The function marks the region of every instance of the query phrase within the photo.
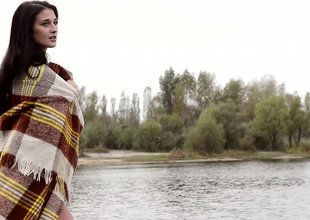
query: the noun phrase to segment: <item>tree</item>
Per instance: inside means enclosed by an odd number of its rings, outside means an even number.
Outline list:
[[[200,110],[201,111],[215,101],[215,92],[216,88],[215,79],[215,75],[213,74],[208,73],[204,72],[200,72],[198,77],[197,84],[197,91],[196,98],[198,106],[198,107]]]
[[[237,104],[231,100],[226,101],[228,102],[221,102],[217,105],[213,106],[212,111],[212,115],[216,120],[218,124],[222,126],[224,134],[224,148],[228,150],[232,148],[238,148],[239,146],[239,141],[242,137],[244,132],[242,132],[243,129],[241,121],[239,115],[239,108]]]
[[[119,149],[131,149],[133,146],[134,139],[135,129],[131,127],[123,127],[119,132],[117,138],[117,145]]]
[[[78,101],[80,105],[83,112],[84,114],[85,110],[86,100],[87,98],[85,93],[85,89],[86,90],[84,86],[80,89],[79,90],[78,97]]]
[[[223,131],[221,127],[216,121],[211,114],[213,113],[208,109],[210,108],[206,108],[201,114],[195,126],[191,128],[185,140],[185,145],[184,143],[185,148],[189,148],[194,150],[197,151],[204,151],[210,153],[221,152],[223,149]]]
[[[183,144],[183,139],[182,132],[183,124],[184,124],[182,119],[179,115],[175,114],[170,115],[166,114],[162,114],[159,120],[162,129],[161,138],[160,150],[167,151],[178,148],[181,148]]]
[[[222,99],[222,101],[232,100],[237,106],[241,106],[241,104],[243,104],[245,92],[245,88],[243,84],[244,84],[242,80],[235,80],[231,79],[225,86],[223,90]]]
[[[162,114],[166,114],[167,113],[166,109],[163,105],[163,101],[162,100],[163,98],[161,94],[157,94],[159,95],[154,96],[151,101],[149,110],[150,116],[150,118],[158,121]]]
[[[132,99],[131,108],[130,106],[129,122],[130,126],[135,127],[137,127],[139,125],[140,119],[140,101],[137,93],[134,93]]]
[[[186,114],[186,107],[185,88],[184,84],[180,81],[179,81],[176,86],[175,93],[175,97],[173,105],[174,113],[178,114],[181,118],[182,117]]]
[[[119,100],[118,116],[120,117],[118,117],[120,121],[120,123],[124,123],[126,119],[126,113],[128,112],[127,107],[127,98],[124,91],[123,91],[121,95],[120,102]]]
[[[281,86],[277,86],[277,83],[273,76],[269,75],[268,75],[261,77],[261,80],[255,80],[249,83],[245,88],[245,101],[243,106],[242,107],[241,111],[245,121],[249,122],[253,120],[254,118],[254,113],[256,104],[261,101],[271,96],[275,96],[280,94],[281,93],[277,90],[280,88],[284,88]]]
[[[151,151],[157,151],[160,145],[161,126],[159,123],[153,120],[147,120],[140,124],[139,129],[138,127],[137,133],[135,139],[135,148],[140,150]]]
[[[183,86],[184,90],[184,102],[185,106],[193,105],[195,101],[196,93],[196,87],[197,83],[194,76],[187,70],[186,69],[180,77],[179,84],[180,82]]]
[[[165,75],[160,77],[159,84],[160,82],[160,90],[161,88],[163,106],[165,107],[167,115],[168,114],[172,114],[173,112],[173,105],[175,97],[175,91],[176,85],[179,79],[179,76],[175,76],[174,70],[171,67],[170,69],[165,71]]]
[[[93,121],[88,121],[85,125],[84,131],[83,131],[81,139],[82,140],[81,146],[83,149],[86,148],[102,147],[104,146],[105,128],[103,123],[102,123],[98,120],[91,120]]]
[[[175,97],[173,105],[174,113],[179,115],[184,120],[186,125],[191,124],[196,118],[194,117],[193,119],[192,108],[197,108],[196,101],[196,81],[193,75],[191,74],[186,70],[185,70],[183,74],[180,77],[180,79],[176,85],[175,92]]]
[[[107,148],[114,149],[119,149],[118,138],[120,135],[119,127],[115,124],[111,124],[105,129],[104,138],[104,146]]]
[[[105,95],[103,95],[101,99],[100,105],[98,106],[100,106],[101,114],[101,115],[105,117],[106,115],[107,117],[107,100]]]
[[[257,103],[255,111],[255,117],[252,123],[252,128],[254,133],[258,136],[267,137],[271,146],[271,150],[278,150],[280,146],[278,145],[280,144],[279,139],[281,134],[285,131],[287,122],[288,113],[288,109],[283,96],[270,96],[270,97]]]
[[[113,120],[116,120],[116,99],[115,98],[111,98],[111,115]]]
[[[310,112],[310,93],[308,92],[307,92],[304,99],[304,104],[305,110],[306,112]]]
[[[303,130],[304,134],[303,135],[307,137],[309,137],[310,135],[310,93],[308,92],[307,92],[304,99],[304,113],[305,111],[304,118]]]
[[[152,91],[150,87],[146,87],[144,90],[143,97],[143,115],[142,115],[144,120],[152,119],[151,118],[151,107],[152,95]]]
[[[85,121],[91,121],[95,119],[99,114],[98,97],[96,90],[95,92],[94,90],[91,94],[87,95],[86,101],[85,104],[84,115]]]
[[[295,141],[294,141],[297,146],[300,144],[301,140],[302,129],[304,121],[304,113],[302,110],[301,98],[296,93],[292,95],[287,93],[286,97],[286,100],[288,108],[288,119],[287,126],[288,138],[290,147],[292,147],[292,139],[293,137]]]

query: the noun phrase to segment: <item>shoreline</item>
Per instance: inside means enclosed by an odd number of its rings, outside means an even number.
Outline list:
[[[84,156],[79,158],[78,162],[78,166],[89,165],[103,165],[101,166],[108,165],[112,165],[133,164],[137,162],[130,162],[125,160],[133,157],[150,156],[164,155],[168,155],[170,153],[148,152],[139,152],[128,150],[111,150],[107,153],[98,153],[90,152],[84,153]]]
[[[168,157],[169,153],[161,152],[139,152],[128,150],[111,150],[107,153],[98,153],[90,152],[84,153],[84,156],[79,158],[78,163],[78,167],[83,166],[102,166],[121,165],[125,165],[162,164],[173,164],[196,163],[203,163],[226,162],[255,161],[295,161],[306,160],[310,159],[309,156],[303,156],[279,152],[262,152],[261,154],[267,157],[258,157],[253,156],[245,157],[240,158],[240,157],[229,156],[225,157],[220,156],[216,157],[209,157],[197,159],[172,159],[154,160],[146,159],[141,161],[136,158],[147,157],[149,158],[161,156]]]

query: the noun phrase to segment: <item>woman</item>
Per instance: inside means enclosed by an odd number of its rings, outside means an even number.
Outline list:
[[[77,99],[77,87],[72,78],[71,73],[57,64],[48,62],[46,52],[47,48],[52,48],[56,46],[57,34],[58,12],[56,7],[45,1],[26,1],[17,8],[13,16],[9,46],[0,68],[0,180],[0,219],[74,219],[67,208],[70,198],[70,189],[72,176],[77,165],[79,136],[84,123],[80,108]]]

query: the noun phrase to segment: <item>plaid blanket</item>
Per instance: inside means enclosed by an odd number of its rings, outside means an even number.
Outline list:
[[[28,72],[19,76],[13,81],[11,98],[12,108],[0,116],[0,219],[57,219],[62,206],[70,201],[71,182],[74,171],[77,165],[78,155],[79,136],[84,124],[82,113],[78,103],[76,90],[65,81],[71,78],[71,73],[57,64],[51,63],[50,64],[30,68]]]

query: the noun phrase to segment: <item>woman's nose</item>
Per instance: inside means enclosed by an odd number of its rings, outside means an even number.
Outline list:
[[[52,33],[56,33],[58,29],[57,25],[53,24],[52,23],[51,31]]]

